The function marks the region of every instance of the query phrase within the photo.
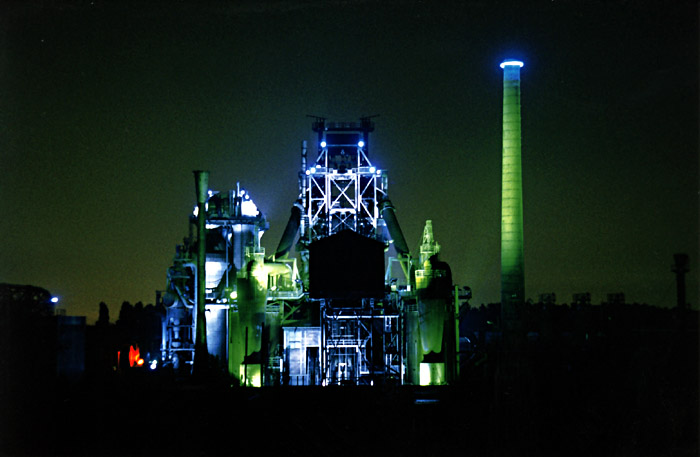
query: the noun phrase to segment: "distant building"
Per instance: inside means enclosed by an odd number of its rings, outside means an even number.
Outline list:
[[[25,389],[58,381],[72,382],[81,379],[85,370],[85,317],[58,315],[55,311],[56,299],[44,288],[28,285],[0,284],[0,360],[2,360],[2,389]]]

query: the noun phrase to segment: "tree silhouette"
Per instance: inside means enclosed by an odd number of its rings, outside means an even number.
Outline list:
[[[105,302],[99,302],[99,316],[96,322],[97,327],[105,327],[109,325],[109,309]]]

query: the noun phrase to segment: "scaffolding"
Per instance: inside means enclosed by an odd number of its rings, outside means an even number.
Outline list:
[[[391,311],[366,299],[362,301],[362,307],[334,307],[330,301],[322,303],[321,316],[321,368],[323,385],[372,385],[376,382],[385,383],[403,383],[403,321],[398,311]]]

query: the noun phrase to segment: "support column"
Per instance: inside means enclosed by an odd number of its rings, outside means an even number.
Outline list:
[[[198,213],[197,214],[197,245],[196,296],[196,329],[195,350],[193,370],[193,374],[198,375],[202,374],[207,371],[208,365],[208,352],[207,343],[205,306],[206,294],[206,272],[205,268],[206,262],[206,203],[208,191],[208,183],[209,171],[194,171]]]

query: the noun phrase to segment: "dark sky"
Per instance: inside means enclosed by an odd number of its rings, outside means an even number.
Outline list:
[[[38,285],[61,297],[68,313],[96,318],[99,301],[107,302],[115,320],[122,301],[153,303],[156,289],[163,289],[176,246],[188,232],[187,218],[195,202],[192,169],[210,169],[212,189],[229,190],[240,180],[272,225],[262,240],[270,252],[276,247],[296,195],[300,140],[314,139],[307,113],[344,121],[379,113],[371,145],[373,162],[390,173],[389,193],[409,245],[416,253],[425,219],[432,219],[437,240],[458,284],[472,287],[476,304],[499,301],[501,105],[503,71],[497,66],[506,56],[523,59],[522,90],[526,296],[536,299],[541,293],[555,292],[560,303],[570,302],[572,293],[591,292],[593,304],[602,302],[610,292],[624,292],[628,300],[662,306],[675,305],[675,278],[670,269],[675,251],[689,253],[688,300],[698,306],[698,9],[696,1],[591,1],[485,2],[379,1],[119,2],[3,2],[0,12],[0,282]]]

